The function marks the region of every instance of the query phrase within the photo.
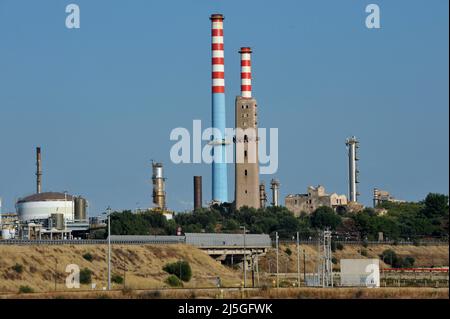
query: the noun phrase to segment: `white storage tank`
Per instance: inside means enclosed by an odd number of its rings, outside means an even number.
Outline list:
[[[39,193],[19,199],[16,205],[17,212],[20,220],[22,221],[26,221],[50,218],[52,214],[63,214],[66,220],[74,220],[74,201],[73,196],[65,193],[53,192],[46,192],[44,193]]]

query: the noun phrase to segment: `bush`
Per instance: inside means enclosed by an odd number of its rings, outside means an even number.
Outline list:
[[[361,251],[361,255],[365,257],[369,256],[368,255],[368,253],[366,249],[362,249]]]
[[[16,263],[15,265],[11,267],[14,271],[20,274],[23,272],[23,266],[20,264]]]
[[[19,289],[19,293],[32,293],[35,291],[32,288],[27,285],[23,286],[20,286]]]
[[[163,270],[170,274],[175,275],[180,279],[183,281],[187,282],[191,279],[192,275],[192,270],[188,262],[186,261],[178,261],[178,262],[166,264],[163,268]]]
[[[117,274],[113,274],[111,277],[111,281],[114,283],[119,284],[123,284],[124,280],[123,277]]]
[[[289,256],[293,255],[292,254],[292,252],[290,248],[288,248],[290,247],[286,248],[285,253]]]
[[[413,257],[409,256],[408,255],[405,259],[404,257],[403,263],[403,267],[406,268],[410,268],[414,266],[415,260]]]
[[[338,262],[338,261],[336,257],[332,257],[332,262],[333,264],[337,264]]]
[[[164,281],[172,287],[182,287],[183,285],[182,281],[175,275],[171,275]]]
[[[337,242],[336,247],[338,250],[343,250],[344,249],[344,245],[342,243],[338,243]]]
[[[88,253],[83,254],[82,257],[86,260],[91,262],[93,259],[93,258],[92,254],[88,252]]]
[[[93,272],[89,269],[87,268],[83,268],[85,269],[80,270],[80,283],[83,284],[90,284],[92,281],[92,276]]]

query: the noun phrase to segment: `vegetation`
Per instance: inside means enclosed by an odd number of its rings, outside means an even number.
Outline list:
[[[82,257],[86,260],[91,262],[93,259],[93,258],[92,254],[88,252],[88,253],[83,254]]]
[[[92,276],[93,272],[89,269],[87,268],[83,268],[85,269],[80,270],[80,283],[83,284],[90,284],[92,281]]]
[[[387,264],[391,265],[391,267],[396,268],[409,268],[414,266],[415,260],[413,257],[409,256],[403,258],[397,255],[393,250],[389,249],[384,251],[383,252],[380,256],[381,259]]]
[[[320,207],[310,215],[303,213],[297,218],[286,207],[269,207],[262,209],[243,207],[236,211],[230,203],[215,205],[208,209],[201,209],[191,212],[175,214],[174,219],[168,221],[160,212],[148,211],[136,214],[130,211],[116,212],[111,215],[111,233],[119,235],[176,235],[176,228],[180,226],[183,232],[217,232],[234,233],[241,232],[241,226],[245,226],[250,233],[264,233],[273,236],[276,231],[281,239],[293,239],[298,231],[302,239],[316,236],[317,230],[329,228],[343,234],[351,234],[351,239],[356,239],[368,241],[378,239],[378,234],[382,232],[385,239],[398,241],[403,239],[412,241],[426,237],[448,237],[449,212],[448,195],[430,193],[423,201],[404,203],[383,203],[376,209],[384,209],[388,213],[381,215],[377,214],[377,210],[370,208],[365,208],[362,212],[354,213],[343,210],[336,212],[327,207]],[[94,236],[105,236],[106,232],[99,233]],[[339,249],[336,243],[335,249]]]
[[[23,273],[23,265],[16,263],[15,265],[11,267],[13,270],[19,274]]]
[[[183,281],[187,282],[191,280],[192,274],[192,270],[188,262],[186,261],[177,261],[177,262],[166,264],[163,268],[163,270],[170,274],[171,274],[176,276]]]
[[[292,254],[292,251],[288,246],[285,250],[285,253],[289,256],[293,255]]]
[[[124,280],[123,277],[117,274],[113,274],[111,277],[111,281],[114,283],[119,284],[123,284]]]
[[[26,285],[21,285],[19,288],[19,293],[33,293],[34,291],[30,286]]]
[[[166,279],[166,283],[170,285],[172,287],[183,287],[183,284],[181,280],[177,276],[172,274]]]

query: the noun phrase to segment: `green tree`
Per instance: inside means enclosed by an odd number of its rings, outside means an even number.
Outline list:
[[[336,229],[337,226],[341,224],[342,220],[340,216],[335,213],[331,208],[324,206],[317,208],[311,215],[311,224],[314,228],[319,229],[324,229],[328,227],[332,229]]]
[[[186,261],[177,261],[177,262],[166,264],[163,268],[163,270],[170,274],[176,275],[177,277],[186,282],[190,281],[190,280],[192,276],[192,270],[188,262]]]

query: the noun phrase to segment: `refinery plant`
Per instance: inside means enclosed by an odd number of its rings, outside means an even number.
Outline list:
[[[283,206],[280,199],[280,180],[274,176],[270,181],[271,199],[268,198],[265,182],[260,180],[258,152],[259,143],[258,130],[258,115],[262,110],[252,92],[252,47],[244,46],[237,50],[240,57],[240,94],[235,98],[234,117],[235,136],[225,136],[226,124],[224,54],[224,15],[214,14],[210,15],[211,31],[211,125],[221,136],[212,136],[209,142],[213,149],[213,153],[221,153],[219,161],[213,161],[211,179],[212,197],[206,201],[209,206],[224,203],[231,203],[236,210],[245,207],[259,209],[268,206],[276,207]],[[90,231],[106,227],[105,218],[88,216],[88,202],[84,197],[63,192],[42,192],[42,172],[41,147],[36,147],[36,193],[19,198],[16,203],[16,213],[1,214],[2,239],[61,239],[88,238]],[[346,140],[348,155],[348,196],[335,193],[327,194],[323,186],[308,186],[306,194],[288,194],[285,198],[285,206],[297,217],[303,212],[310,214],[320,206],[327,206],[336,211],[343,209],[350,211],[360,211],[365,207],[358,202],[359,193],[357,186],[359,182],[358,158],[359,140],[353,136]],[[173,219],[175,213],[168,208],[164,167],[163,163],[152,161],[152,207],[145,209],[164,215],[167,220]],[[235,175],[234,186],[234,199],[229,199],[228,192],[226,149],[227,144],[234,144],[234,171]],[[202,176],[193,176],[193,211],[199,210],[204,207]],[[398,201],[387,192],[374,188],[374,205],[387,201]]]

